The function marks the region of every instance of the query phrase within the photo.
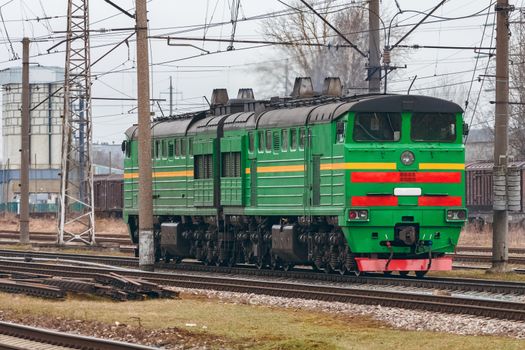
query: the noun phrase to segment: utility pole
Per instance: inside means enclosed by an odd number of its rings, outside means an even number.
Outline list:
[[[147,0],[136,0],[136,21],[137,53],[137,82],[138,104],[138,158],[139,180],[139,265],[141,269],[151,271],[154,269],[155,256],[154,245],[153,222],[152,181],[151,142],[151,117],[149,101],[150,97],[149,84],[149,70],[148,47],[147,29],[148,25],[147,18]]]
[[[497,12],[496,34],[496,63],[495,120],[494,161],[493,175],[494,183],[493,238],[492,267],[489,271],[496,272],[503,272],[508,270],[508,216],[506,194],[506,183],[508,152],[508,122],[509,76],[508,56],[509,44],[509,13],[512,9],[507,0],[498,0],[494,10]]]
[[[29,64],[29,47],[30,43],[29,38],[25,37],[22,42],[23,44],[23,59],[22,82],[22,109],[21,132],[21,157],[20,180],[20,238],[20,244],[27,244],[30,242],[29,237],[29,180],[30,152],[29,148],[30,138],[30,119]]]
[[[368,70],[369,92],[372,93],[379,93],[380,91],[381,70],[380,63],[380,31],[379,22],[379,0],[370,0],[369,3],[369,57]]]

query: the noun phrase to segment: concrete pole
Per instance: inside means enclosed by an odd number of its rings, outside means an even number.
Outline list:
[[[508,61],[509,39],[509,30],[508,26],[509,6],[508,0],[498,0],[496,6],[497,15],[496,40],[496,63],[495,122],[494,171],[494,175],[501,175],[505,176],[507,167],[508,139],[508,109],[509,87],[509,70]],[[508,226],[508,213],[505,208],[504,210],[494,210],[493,215],[493,233],[492,272],[503,272],[508,270],[508,246],[507,242]]]
[[[368,72],[369,86],[369,93],[380,93],[380,88],[381,71],[380,62],[380,38],[379,15],[379,0],[370,0],[369,3],[369,62]]]
[[[27,37],[22,40],[23,46],[23,59],[22,82],[22,107],[21,130],[21,147],[20,190],[20,244],[27,244],[30,242],[29,237],[29,177],[30,155],[29,151],[30,135],[30,118],[29,63],[29,40]]]
[[[149,73],[147,17],[147,0],[136,0],[137,63],[138,122],[138,156],[139,180],[139,265],[142,270],[152,271],[154,268],[155,257],[154,246],[153,219],[152,184],[151,141],[151,127],[149,99],[150,99],[149,82]]]

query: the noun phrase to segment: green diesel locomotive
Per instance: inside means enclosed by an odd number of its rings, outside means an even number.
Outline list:
[[[462,227],[467,217],[465,202],[463,134],[467,131],[458,104],[433,97],[377,94],[351,97],[315,97],[295,100],[275,99],[267,101],[232,99],[202,112],[155,120],[152,124],[153,193],[157,257],[167,261],[193,258],[208,264],[226,264],[252,263],[261,268],[290,268],[295,265],[309,265],[328,272],[398,271],[402,275],[414,270],[419,277],[431,270],[451,270],[451,260],[445,253],[454,251]],[[127,130],[122,149],[126,152],[124,182],[124,217],[134,242],[138,243],[138,190],[137,125]]]

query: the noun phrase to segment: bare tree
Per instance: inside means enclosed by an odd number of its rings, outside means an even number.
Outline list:
[[[513,103],[509,107],[509,145],[512,149],[512,153],[521,160],[525,159],[525,88],[524,84],[525,74],[525,29],[523,24],[525,20],[525,14],[521,11],[519,18],[515,23],[511,24],[510,58],[509,77],[510,81],[509,100]]]
[[[444,76],[436,80],[431,84],[437,86],[437,88],[422,91],[427,95],[443,99],[454,102],[460,105],[463,105],[467,94],[467,90],[464,84],[448,76]]]
[[[327,45],[324,47],[317,47],[302,45],[279,46],[277,49],[287,58],[272,64],[258,67],[262,78],[262,83],[271,94],[289,93],[292,80],[297,76],[311,76],[315,91],[320,91],[325,77],[332,76],[340,77],[345,88],[351,93],[364,91],[367,87],[365,66],[368,61],[352,48],[338,46],[346,43],[318,17],[296,1],[294,6],[297,10],[286,16],[275,17],[267,19],[263,25],[263,34],[269,41],[292,42]],[[343,7],[336,5],[334,0],[323,2],[322,7],[317,9],[329,22],[359,47],[362,51],[366,51],[367,43],[368,14],[366,8],[350,4]]]

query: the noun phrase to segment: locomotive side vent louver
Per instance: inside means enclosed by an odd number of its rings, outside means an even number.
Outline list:
[[[294,87],[291,96],[295,98],[309,98],[313,97],[314,94],[312,82],[310,77],[299,77],[295,79]]]
[[[343,88],[341,81],[339,77],[328,77],[324,79],[324,81],[322,95],[325,96],[342,96]]]

